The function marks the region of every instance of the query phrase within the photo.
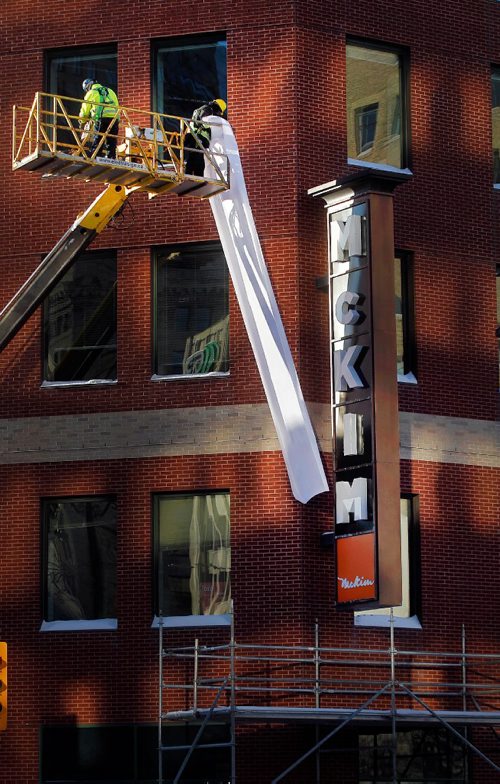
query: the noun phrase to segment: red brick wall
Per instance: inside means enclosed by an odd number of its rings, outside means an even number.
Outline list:
[[[157,632],[150,629],[152,610],[151,493],[172,490],[229,489],[231,496],[233,583],[237,642],[314,645],[314,621],[318,619],[321,645],[334,647],[387,648],[388,632],[353,627],[351,613],[336,614],[333,609],[333,573],[332,554],[319,548],[319,534],[328,527],[331,506],[320,496],[305,509],[288,498],[285,473],[278,455],[201,457],[17,466],[1,468],[2,519],[9,521],[3,532],[3,551],[9,554],[2,567],[0,581],[2,636],[9,641],[10,729],[1,739],[2,770],[17,771],[20,736],[25,749],[36,748],[39,724],[71,720],[82,723],[154,721],[157,695]],[[459,652],[463,623],[466,628],[468,650],[494,653],[499,646],[492,587],[497,577],[491,554],[491,536],[496,524],[495,497],[488,470],[423,463],[404,464],[403,491],[420,493],[422,553],[422,631],[397,631],[397,646],[403,649]],[[116,493],[118,500],[117,632],[41,633],[40,565],[40,496]],[[167,633],[169,644],[192,644],[195,634]],[[211,639],[228,642],[227,631],[209,633]],[[26,778],[13,779],[18,782],[35,780],[34,767]],[[467,558],[467,569],[456,567]],[[203,642],[208,633],[197,633]]]
[[[500,65],[500,16],[496,2],[413,0],[379,3],[267,2],[185,0],[177,5],[141,0],[131,3],[95,2],[4,0],[0,22],[0,129],[0,219],[2,226],[0,302],[6,302],[81,211],[100,192],[97,186],[62,180],[43,181],[34,174],[10,172],[11,104],[27,105],[43,83],[43,49],[117,41],[119,100],[132,107],[150,107],[150,38],[215,31],[227,32],[229,117],[238,138],[252,209],[307,401],[329,402],[327,296],[316,288],[316,277],[327,274],[324,208],[305,194],[308,188],[353,173],[346,163],[344,38],[350,35],[405,46],[410,54],[411,181],[395,190],[395,246],[414,251],[418,386],[400,386],[400,405],[406,411],[494,420],[498,398],[494,268],[500,245],[500,193],[491,189],[490,64]],[[38,779],[38,728],[44,722],[75,720],[82,722],[153,721],[156,714],[157,633],[151,630],[151,492],[163,490],[230,488],[236,633],[241,641],[313,643],[313,620],[319,619],[322,644],[387,647],[387,632],[354,628],[351,614],[336,613],[333,604],[333,555],[319,547],[319,535],[333,526],[333,498],[323,495],[302,507],[292,500],[281,456],[267,453],[2,467],[0,471],[3,564],[0,573],[0,635],[10,643],[10,730],[0,737],[0,784],[34,784]],[[217,238],[208,203],[165,196],[151,201],[138,194],[119,228],[105,232],[94,246],[118,248],[118,385],[103,388],[41,389],[40,319],[35,313],[0,358],[0,418],[262,402],[264,395],[235,298],[231,295],[231,377],[214,381],[151,383],[150,246]],[[498,650],[498,626],[494,608],[499,576],[491,538],[498,523],[498,497],[492,468],[403,462],[402,491],[420,494],[423,631],[397,634],[401,647],[459,650],[463,623],[471,649]],[[118,606],[119,626],[117,632],[40,634],[40,495],[116,492],[119,512]],[[259,764],[274,775],[292,760],[296,739],[276,757],[273,736],[258,729],[241,751],[241,781],[256,781],[256,749],[263,751]],[[477,782],[491,781],[489,771],[477,775]],[[310,781],[310,770],[296,781]]]
[[[289,499],[281,457],[265,453],[258,455],[160,460],[106,461],[91,463],[13,466],[0,469],[2,519],[10,521],[5,527],[4,551],[9,557],[3,561],[0,579],[2,638],[9,641],[9,731],[2,735],[0,781],[36,781],[36,752],[39,725],[71,720],[82,723],[156,721],[158,685],[158,632],[150,629],[153,617],[152,594],[152,535],[151,498],[154,491],[214,489],[229,489],[231,496],[233,567],[233,589],[237,598],[237,635],[243,642],[258,639],[270,643],[280,639],[294,640],[300,631],[294,619],[303,617],[301,584],[300,505]],[[41,622],[40,555],[40,498],[66,495],[116,493],[118,502],[117,632],[39,633]],[[22,776],[18,764],[21,737],[23,750],[34,749],[31,762],[23,761],[29,772]],[[176,635],[191,645],[195,635]],[[228,632],[221,632],[219,640],[228,642]],[[176,637],[169,631],[169,645]]]
[[[345,142],[345,35],[363,36],[407,47],[410,53],[411,163],[414,179],[397,190],[395,200],[396,246],[414,251],[419,386],[400,390],[404,409],[493,419],[496,405],[496,350],[494,336],[494,265],[496,258],[499,195],[491,189],[490,115],[490,64],[500,61],[495,3],[483,2],[480,14],[475,6],[461,5],[462,28],[456,18],[457,10],[450,2],[457,36],[449,41],[447,12],[432,14],[424,3],[383,13],[369,4],[343,10],[340,6],[320,10],[316,3],[282,4],[279,11],[267,3],[254,4],[250,16],[242,3],[228,11],[222,3],[183,3],[179,11],[165,14],[162,4],[135,5],[132,13],[117,14],[114,3],[91,4],[92,29],[81,30],[80,9],[69,2],[61,19],[59,4],[48,3],[19,21],[19,4],[9,3],[1,21],[4,29],[2,127],[9,128],[11,104],[29,102],[35,90],[43,87],[43,49],[117,40],[120,100],[126,105],[150,107],[150,39],[161,35],[227,30],[229,111],[238,137],[251,203],[294,353],[299,361],[304,388],[311,397],[328,397],[327,384],[317,382],[318,368],[326,365],[325,335],[314,327],[317,313],[325,314],[324,296],[314,288],[316,274],[325,274],[326,254],[317,237],[322,235],[322,207],[305,196],[308,187],[347,174]],[[75,182],[43,181],[36,175],[9,172],[10,146],[6,143],[0,152],[3,223],[9,227],[3,242],[2,302],[7,300],[77,215],[99,191],[99,187]],[[41,373],[36,314],[2,356],[2,410],[17,415],[57,412],[63,406],[85,411],[176,404],[180,390],[149,384],[149,350],[136,355],[131,333],[119,350],[143,369],[141,378],[123,374],[119,388],[63,393],[38,390]],[[120,275],[126,274],[132,290],[123,281],[119,306],[123,319],[138,298],[147,342],[149,338],[149,245],[217,237],[208,204],[168,197],[149,202],[145,196],[134,196],[134,217],[129,213],[122,229],[105,232],[95,245],[119,248]],[[190,406],[208,402],[263,399],[249,346],[239,338],[243,328],[233,301],[231,338],[233,343],[231,385],[198,386]],[[25,379],[24,403],[16,397],[19,378]]]

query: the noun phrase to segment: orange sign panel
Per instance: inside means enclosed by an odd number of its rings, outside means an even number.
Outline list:
[[[345,603],[377,599],[377,589],[375,575],[376,545],[374,532],[366,534],[336,539],[337,557],[337,592],[338,602]]]
[[[0,731],[5,731],[7,728],[7,642],[0,642]]]

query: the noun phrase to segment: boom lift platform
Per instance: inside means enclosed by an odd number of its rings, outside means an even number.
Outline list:
[[[24,169],[54,176],[135,187],[154,195],[170,191],[177,194],[206,198],[229,188],[228,176],[223,174],[213,155],[198,143],[196,149],[185,147],[186,137],[190,132],[189,121],[184,118],[118,106],[119,135],[111,128],[104,133],[88,128],[81,130],[78,112],[82,102],[73,98],[37,92],[31,107],[13,106],[13,170]],[[204,155],[213,167],[214,179],[199,177],[185,173],[185,155],[188,151],[198,155]],[[112,159],[104,156],[108,140],[112,135],[117,140],[117,157]],[[94,135],[97,143],[92,153],[90,143]]]
[[[0,351],[4,348],[76,258],[108,224],[123,207],[128,197],[134,192],[147,192],[150,197],[170,192],[182,196],[188,195],[199,198],[208,198],[229,188],[229,168],[223,154],[215,156],[199,144],[197,149],[185,147],[186,138],[190,131],[189,121],[184,118],[118,106],[119,132],[117,139],[117,157],[112,159],[104,155],[113,126],[103,134],[90,128],[80,129],[78,113],[82,101],[67,97],[37,92],[31,107],[13,106],[13,170],[23,169],[50,177],[61,177],[108,184],[107,188],[76,220],[0,314]],[[185,171],[185,153],[203,156],[210,164],[211,178],[193,176]],[[96,137],[93,152],[89,143]]]

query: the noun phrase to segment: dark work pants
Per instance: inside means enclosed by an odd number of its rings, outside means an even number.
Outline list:
[[[192,134],[187,134],[184,141],[185,155],[185,168],[186,174],[202,177],[204,177],[205,157],[202,151],[198,146],[195,139]],[[198,137],[200,142],[204,147],[208,147],[209,142],[202,137]],[[187,150],[187,147],[193,148],[193,151]]]
[[[105,152],[104,148],[107,143],[108,150],[108,158],[116,158],[116,152],[117,140],[116,135],[118,134],[119,126],[118,120],[116,120],[112,117],[102,117],[98,123],[96,128],[99,132],[95,137],[90,150],[90,155],[92,155],[102,139],[102,135],[110,128],[110,134],[99,149],[98,156],[104,156]]]

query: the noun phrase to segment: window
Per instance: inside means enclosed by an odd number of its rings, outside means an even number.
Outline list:
[[[401,541],[402,581],[402,605],[392,608],[396,626],[410,628],[421,628],[417,614],[419,609],[420,563],[420,552],[418,522],[418,496],[403,496],[400,501]],[[390,617],[390,609],[385,608],[376,610],[359,611],[354,613],[355,626],[388,626]]]
[[[82,83],[85,78],[92,78],[117,92],[117,49],[115,44],[96,46],[52,50],[45,53],[45,92],[61,96],[74,97],[79,101],[83,98]],[[58,135],[58,144],[74,145],[74,138],[71,133],[59,130]],[[81,104],[77,102],[65,101],[65,107],[70,115],[75,116],[79,114]],[[58,125],[66,126],[68,122],[62,117],[58,117]]]
[[[500,68],[495,68],[492,73],[492,137],[493,159],[493,166],[494,186],[500,189]]]
[[[64,276],[51,291],[45,300],[43,310],[44,332],[44,379],[48,382],[116,381],[116,254],[113,250],[83,254],[71,266]]]
[[[500,389],[500,263],[496,267],[496,289],[497,311],[497,326],[496,331],[498,350],[499,372],[499,378],[498,380]]]
[[[466,763],[464,745],[445,728],[423,728],[397,732],[397,781],[413,784],[425,784],[425,782],[440,782],[440,784],[466,784]],[[359,784],[389,784],[394,781],[392,766],[392,736],[390,732],[379,733],[359,734]]]
[[[397,367],[398,381],[416,383],[416,360],[413,292],[413,259],[410,253],[399,252],[394,259],[395,279],[395,303],[397,350]]]
[[[75,725],[53,726],[41,726],[41,784],[69,784],[73,782],[103,784],[107,782],[126,782],[130,784],[151,784],[158,781],[158,727],[154,725],[105,725],[89,726]],[[217,784],[228,781],[232,775],[229,748],[198,749],[193,752],[184,775],[192,784]],[[171,746],[192,744],[200,725],[173,725],[163,728],[162,744]],[[165,783],[172,782],[186,754],[185,750],[165,752],[163,762]],[[230,739],[228,726],[211,722],[203,732],[201,743],[227,743]]]
[[[115,590],[116,584],[116,502],[114,498],[97,496],[85,498],[66,498],[46,499],[43,503],[43,615],[44,619],[43,630],[91,628],[116,628]]]
[[[218,97],[227,100],[226,74],[226,41],[223,33],[193,37],[176,38],[154,42],[152,55],[153,69],[153,109],[161,113],[185,117],[191,117],[193,110],[208,101]]]
[[[352,42],[347,44],[346,52],[347,58],[347,113],[348,155],[350,164],[377,164],[383,167],[401,169],[407,166],[405,113],[406,109],[406,59],[398,50],[362,43]]]
[[[163,617],[173,625],[203,625],[216,623],[218,618],[222,623],[227,623],[231,605],[230,571],[231,567],[229,494],[224,492],[218,493],[161,495],[154,496],[155,555],[157,562],[156,614]],[[188,615],[193,617],[191,622],[185,622]]]
[[[154,342],[155,348],[154,371],[157,376],[188,376],[212,373],[223,373],[229,371],[229,289],[227,264],[220,244],[193,245],[158,249],[155,254],[155,301]]]

